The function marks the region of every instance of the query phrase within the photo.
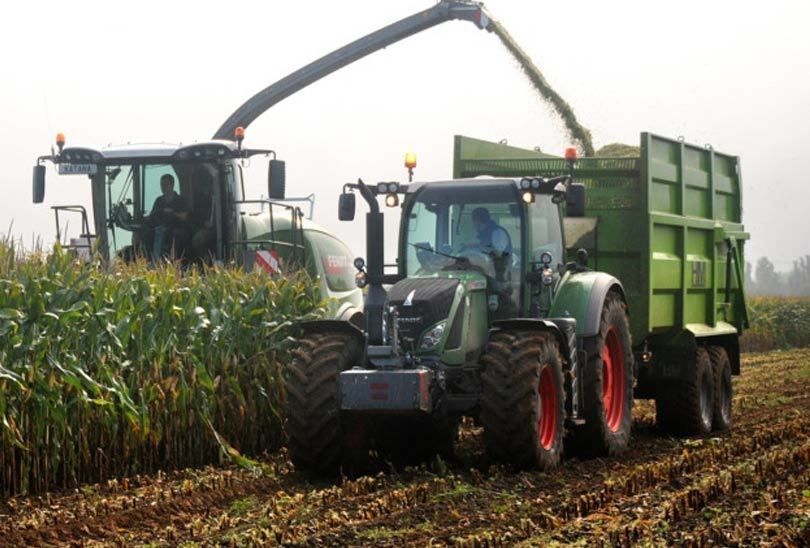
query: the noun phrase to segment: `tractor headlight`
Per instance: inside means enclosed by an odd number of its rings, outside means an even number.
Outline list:
[[[443,321],[436,324],[432,327],[423,335],[421,344],[420,345],[420,350],[429,350],[438,346],[444,333],[447,321]]]
[[[355,283],[357,287],[362,289],[366,286],[368,282],[366,273],[363,271],[358,271],[355,276]]]

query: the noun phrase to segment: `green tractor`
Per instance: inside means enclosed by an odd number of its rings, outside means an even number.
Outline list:
[[[395,456],[451,453],[460,417],[470,416],[481,424],[488,457],[524,468],[549,468],[558,465],[564,449],[582,455],[617,455],[630,444],[633,397],[656,398],[661,425],[683,434],[699,434],[730,426],[731,374],[740,372],[737,335],[745,323],[737,244],[747,237],[733,218],[740,193],[725,188],[727,166],[713,174],[715,187],[704,187],[701,199],[725,206],[713,208],[716,220],[699,219],[688,210],[664,215],[654,210],[673,204],[655,187],[671,175],[676,180],[663,188],[689,190],[697,179],[687,162],[695,147],[642,134],[642,158],[630,161],[578,159],[571,148],[565,158],[523,157],[515,150],[498,150],[490,157],[460,154],[457,140],[456,174],[475,163],[472,177],[437,182],[345,184],[339,207],[340,220],[354,219],[356,191],[367,204],[367,258],[355,260],[357,286],[366,287],[364,329],[337,320],[305,323],[298,351],[286,370],[288,447],[295,466],[322,474],[353,466],[374,447]],[[388,207],[402,206],[396,274],[384,271],[382,196]],[[588,266],[593,259],[630,280],[626,286],[619,277]],[[694,160],[701,166],[731,158],[699,148],[712,161]],[[532,169],[536,175],[503,176]],[[671,171],[664,161],[681,165],[683,169]],[[682,149],[689,153],[678,157],[668,152]],[[644,178],[660,169],[661,179]],[[670,240],[670,225],[681,239]],[[677,173],[692,179],[678,183]]]

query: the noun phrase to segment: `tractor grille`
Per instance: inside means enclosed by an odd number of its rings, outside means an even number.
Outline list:
[[[429,279],[406,279],[399,282],[390,289],[388,295],[389,304],[396,307],[399,319],[398,324],[400,337],[404,339],[416,340],[421,331],[438,322],[447,318],[454,298],[458,280],[439,278]]]

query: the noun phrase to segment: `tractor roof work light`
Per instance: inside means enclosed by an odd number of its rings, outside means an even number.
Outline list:
[[[391,193],[387,194],[385,199],[385,203],[387,207],[395,207],[399,205],[399,198],[397,194],[395,193]]]
[[[535,196],[534,192],[530,191],[526,191],[522,193],[522,198],[524,202],[524,203],[529,204],[533,203],[535,200]]]

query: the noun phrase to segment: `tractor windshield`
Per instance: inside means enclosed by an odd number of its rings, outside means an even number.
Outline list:
[[[521,228],[523,205],[512,183],[493,181],[488,182],[457,184],[451,182],[431,185],[419,190],[406,208],[403,232],[406,275],[410,277],[434,273],[460,264],[471,265],[484,273],[491,282],[494,292],[501,294],[503,303],[514,309],[518,306],[520,294],[520,264],[522,247]]]

